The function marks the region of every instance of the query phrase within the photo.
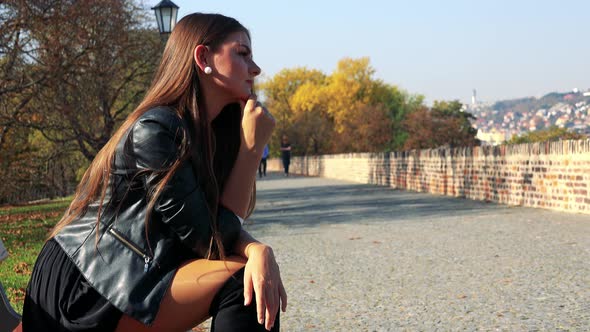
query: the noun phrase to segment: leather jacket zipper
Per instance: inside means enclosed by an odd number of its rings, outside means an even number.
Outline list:
[[[148,271],[152,260],[152,257],[151,257],[145,253],[136,245],[132,242],[128,240],[119,233],[114,229],[110,227],[109,231],[112,235],[130,249],[137,254],[143,258],[145,263],[144,266],[144,273]]]

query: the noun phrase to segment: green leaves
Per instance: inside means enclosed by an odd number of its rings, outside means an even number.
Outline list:
[[[561,128],[556,126],[553,126],[547,129],[529,132],[525,133],[526,134],[520,136],[514,135],[510,140],[505,143],[509,145],[512,144],[537,143],[535,142],[548,142],[562,140],[576,140],[583,139],[586,137],[585,135],[570,131],[565,128]]]

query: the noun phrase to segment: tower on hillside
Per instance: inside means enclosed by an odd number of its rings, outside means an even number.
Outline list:
[[[477,102],[476,95],[476,89],[473,89],[472,102],[472,106],[476,106]]]

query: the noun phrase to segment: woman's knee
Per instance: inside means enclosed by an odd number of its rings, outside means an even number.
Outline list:
[[[238,271],[244,267],[246,262],[242,257],[232,256],[223,261],[215,260],[196,260],[185,263],[178,270],[174,277],[170,288],[168,294],[175,304],[188,304],[192,305],[196,303],[209,304],[215,295],[224,284]]]
[[[144,326],[140,329],[130,317],[124,316],[119,323],[118,331],[124,331],[126,326],[143,331],[175,331],[185,331],[197,325],[210,317],[210,308],[214,298],[219,291],[233,275],[245,266],[245,259],[237,256],[232,256],[223,261],[217,261],[201,259],[187,262],[178,269],[167,292],[162,301],[154,322],[150,327]]]
[[[244,284],[243,279],[244,269],[240,269],[229,279],[219,291],[212,302],[210,314],[213,318],[211,328],[212,332],[256,331],[267,332],[262,324],[258,323],[257,308],[255,299],[247,306],[244,305]],[[279,331],[280,327],[280,323],[279,314],[277,313],[272,331]]]

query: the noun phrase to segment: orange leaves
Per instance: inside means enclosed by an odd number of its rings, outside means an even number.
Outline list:
[[[25,298],[25,288],[21,287],[19,288],[15,288],[9,287],[7,290],[7,294],[8,296],[11,300],[11,302],[23,302]]]
[[[30,265],[28,263],[24,262],[19,262],[14,266],[13,271],[17,274],[23,274],[30,275],[31,273]]]

